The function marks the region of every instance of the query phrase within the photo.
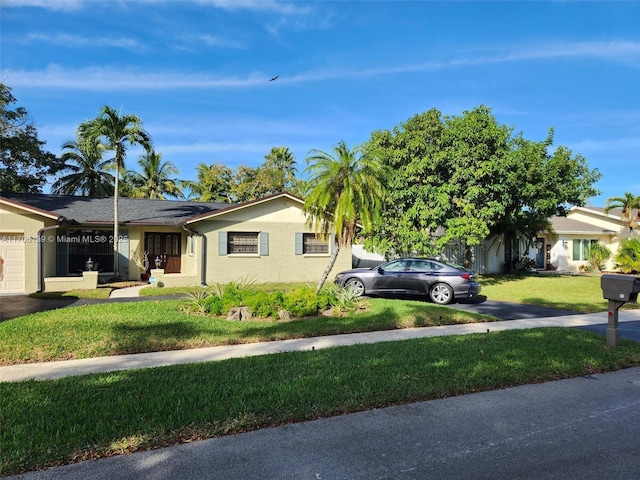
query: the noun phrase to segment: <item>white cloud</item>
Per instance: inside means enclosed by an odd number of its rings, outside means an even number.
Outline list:
[[[87,0],[3,0],[2,8],[15,7],[34,7],[43,8],[51,10],[77,10],[83,7]]]
[[[310,11],[309,7],[297,5],[292,2],[283,2],[272,0],[127,0],[143,3],[165,3],[176,2],[185,3],[189,2],[204,5],[209,5],[213,7],[228,10],[247,10],[261,12],[272,12],[287,15],[299,15],[308,13]],[[35,7],[53,10],[78,10],[82,8],[87,7],[99,0],[3,0],[3,7]],[[116,0],[103,0],[103,3],[110,2],[116,3]],[[124,4],[124,0],[120,2]]]
[[[36,88],[70,88],[82,90],[100,90],[113,91],[117,90],[193,88],[245,88],[265,85],[270,76],[259,72],[251,72],[245,76],[235,77],[222,77],[210,74],[199,74],[173,71],[167,72],[147,72],[136,69],[92,68],[68,70],[56,65],[51,65],[47,69],[38,71],[14,70],[5,70],[5,76],[12,85]],[[439,62],[432,61],[428,62],[391,66],[363,68],[338,68],[309,71],[290,76],[283,76],[278,79],[278,84],[295,83],[305,83],[325,80],[435,71],[464,66],[543,59],[572,58],[589,56],[607,60],[618,60],[640,66],[640,43],[619,41],[604,43],[598,42],[571,44],[560,44],[538,49],[527,48],[501,55],[461,58]]]
[[[212,75],[195,74],[189,75],[182,72],[146,72],[136,69],[120,70],[113,68],[105,68],[99,67],[74,70],[65,69],[57,65],[51,65],[47,69],[39,71],[13,70],[7,70],[3,72],[7,82],[14,87],[45,88],[60,88],[95,91],[144,90],[154,90],[181,88],[240,88],[259,85],[267,83],[268,75],[257,72],[253,72],[244,77],[219,77]]]
[[[199,35],[201,36],[191,37],[204,43],[209,46],[222,47],[240,48],[244,48],[243,43],[236,40],[209,35]]]
[[[28,41],[39,41],[52,44],[61,45],[78,48],[87,47],[116,47],[128,49],[140,49],[143,47],[134,39],[123,37],[118,38],[98,37],[84,37],[76,35],[64,34],[49,35],[40,33],[31,33],[26,35],[25,39]]]

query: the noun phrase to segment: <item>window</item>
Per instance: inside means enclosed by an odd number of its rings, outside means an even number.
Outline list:
[[[296,233],[295,240],[295,255],[312,254],[327,255],[332,253],[332,248],[330,252],[330,246],[332,242],[335,242],[335,235],[330,235],[327,237],[318,236],[313,233]]]
[[[227,241],[228,239],[227,248],[227,254],[258,254],[258,233],[248,232],[228,232]]]
[[[90,257],[94,263],[94,269],[107,272],[113,272],[114,265],[113,258],[114,254],[113,237],[113,231],[107,230],[69,229],[66,237],[62,239],[62,243],[66,244],[68,251],[68,273],[74,273],[85,270],[85,263]]]
[[[589,247],[593,244],[598,243],[598,240],[592,239],[573,239],[573,254],[572,259],[575,261],[584,261],[588,260],[587,256]]]
[[[266,232],[227,232],[223,231],[219,232],[218,255],[224,255],[241,254],[269,256],[269,234]]]
[[[382,267],[384,271],[393,272],[401,272],[405,271],[410,261],[406,260],[397,260],[388,263],[384,265],[382,265]]]
[[[316,237],[315,234],[305,233],[303,236],[303,253],[308,254],[329,254],[329,247],[328,240],[320,237]]]
[[[442,266],[427,260],[413,260],[410,267],[410,271],[415,272],[430,272],[440,270]]]

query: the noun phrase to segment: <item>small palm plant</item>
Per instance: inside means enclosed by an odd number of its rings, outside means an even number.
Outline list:
[[[599,272],[603,270],[606,263],[608,261],[612,254],[611,250],[604,245],[600,243],[592,243],[588,249],[587,254],[587,259],[592,271]]]

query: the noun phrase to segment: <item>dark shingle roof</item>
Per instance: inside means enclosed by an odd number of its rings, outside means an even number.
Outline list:
[[[178,225],[182,224],[192,217],[212,212],[230,206],[230,204],[222,203],[169,200],[138,199],[122,197],[119,200],[119,222],[124,224],[157,225]],[[108,224],[113,223],[113,197],[89,197],[42,194],[32,194],[0,193],[0,197],[59,215],[70,223],[87,224]]]

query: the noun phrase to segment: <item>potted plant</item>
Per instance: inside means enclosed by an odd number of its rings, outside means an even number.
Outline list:
[[[148,252],[146,251],[143,252],[139,249],[133,253],[131,258],[134,262],[141,270],[141,281],[148,281],[149,277],[149,265]]]

